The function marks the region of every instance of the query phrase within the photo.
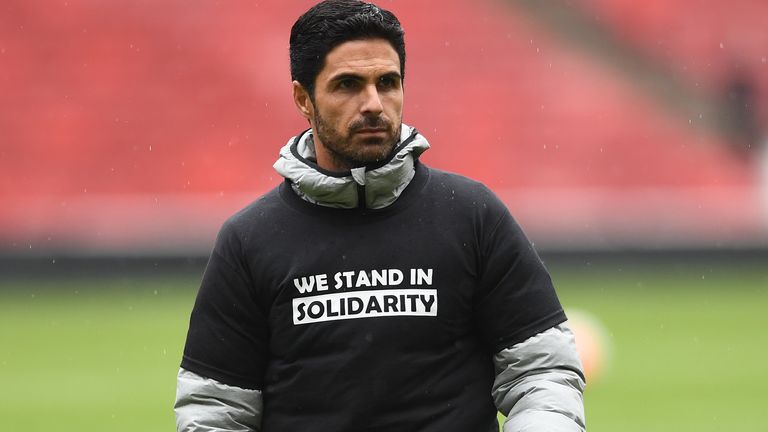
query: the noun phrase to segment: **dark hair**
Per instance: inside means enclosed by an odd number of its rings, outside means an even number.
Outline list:
[[[400,72],[403,79],[405,70],[405,53],[404,32],[398,20],[394,14],[373,4],[355,0],[325,0],[310,9],[295,22],[291,30],[290,41],[290,64],[292,80],[298,81],[314,100],[315,80],[324,66],[327,54],[335,47],[345,42],[364,39],[379,38],[387,40],[397,52],[400,62]]]

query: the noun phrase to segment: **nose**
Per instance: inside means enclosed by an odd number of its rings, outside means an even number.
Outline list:
[[[378,88],[374,85],[367,85],[362,95],[363,99],[361,109],[361,113],[367,115],[373,115],[377,116],[383,112],[383,107],[379,93]]]

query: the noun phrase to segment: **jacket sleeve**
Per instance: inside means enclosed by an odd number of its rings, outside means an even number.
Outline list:
[[[176,399],[174,407],[176,419],[177,432],[259,432],[261,428],[261,420],[263,409],[262,392],[228,385],[209,378],[205,378],[190,371],[181,368],[178,374]]]
[[[574,335],[566,324],[562,323],[531,337],[522,342],[500,351],[494,357],[496,376],[492,391],[492,395],[497,407],[507,418],[503,428],[503,432],[584,432],[586,429],[583,402],[583,394],[585,383],[581,362],[576,351]]]

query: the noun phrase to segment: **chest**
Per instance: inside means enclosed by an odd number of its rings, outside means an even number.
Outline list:
[[[315,346],[321,352],[332,348],[359,347],[387,341],[387,352],[407,352],[453,344],[472,332],[473,294],[478,276],[479,258],[477,236],[470,221],[458,221],[437,215],[421,214],[379,219],[364,223],[340,224],[319,220],[283,220],[282,229],[285,235],[275,237],[250,263],[255,283],[269,305],[269,323],[274,355],[290,357],[299,346],[304,355]]]

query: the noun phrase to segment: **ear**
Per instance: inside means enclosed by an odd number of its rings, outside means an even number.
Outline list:
[[[293,98],[296,106],[301,115],[305,117],[308,120],[312,120],[314,112],[314,107],[308,92],[299,82],[294,80],[292,83]]]

